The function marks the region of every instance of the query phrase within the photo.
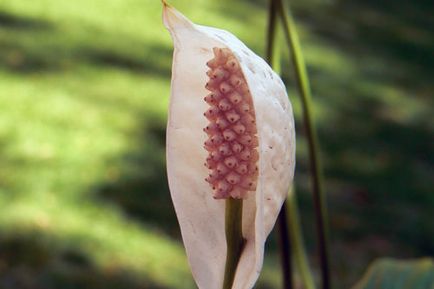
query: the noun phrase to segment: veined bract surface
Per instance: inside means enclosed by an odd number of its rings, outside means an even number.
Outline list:
[[[256,126],[257,146],[257,173],[256,186],[253,191],[248,191],[244,196],[242,229],[246,243],[239,262],[233,285],[233,289],[248,289],[254,286],[262,267],[265,241],[274,225],[293,178],[295,162],[295,137],[293,115],[284,84],[263,59],[257,56],[239,40],[228,32],[214,28],[194,24],[179,12],[166,4],[163,9],[163,22],[170,32],[174,43],[174,53],[172,69],[171,94],[167,130],[167,170],[171,194],[194,279],[200,289],[222,289],[226,252],[225,227],[225,201],[214,198],[216,193],[205,179],[209,178],[210,170],[204,165],[210,153],[203,147],[209,136],[202,130],[210,124],[204,113],[211,107],[203,99],[210,93],[205,86],[209,80],[207,62],[215,57],[213,48],[228,49],[235,58],[246,83],[251,99]]]

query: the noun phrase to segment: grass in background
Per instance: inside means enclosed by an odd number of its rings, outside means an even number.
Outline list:
[[[3,0],[0,4],[0,287],[17,288],[23,281],[28,288],[189,288],[193,286],[166,184],[164,160],[164,138],[169,89],[172,46],[169,36],[161,24],[161,2],[151,0],[59,1],[41,0],[27,1]],[[326,174],[326,191],[329,195],[334,257],[332,269],[338,284],[345,288],[359,277],[369,261],[381,255],[398,256],[414,256],[434,254],[434,233],[428,218],[434,202],[432,195],[433,155],[429,134],[434,129],[430,117],[432,87],[428,79],[434,65],[428,54],[434,48],[429,36],[431,4],[409,5],[402,1],[402,5],[362,1],[336,3],[313,1],[293,1],[295,17],[299,20],[303,46],[311,78]],[[231,31],[263,56],[266,15],[266,1],[194,1],[173,0],[173,4],[196,22],[220,27]],[[311,205],[307,191],[306,148],[305,141],[299,133],[298,146],[297,190],[300,194],[302,217],[310,249],[314,249]],[[269,241],[264,273],[257,288],[279,288],[275,239]],[[301,117],[291,75],[286,75],[291,99],[294,103],[296,118]]]

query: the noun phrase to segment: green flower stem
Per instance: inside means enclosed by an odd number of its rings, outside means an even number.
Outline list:
[[[266,38],[266,61],[269,63],[276,73],[280,74],[280,68],[278,63],[280,63],[280,54],[278,50],[279,48],[277,41],[277,25],[276,27],[277,17],[276,4],[274,0],[270,0],[269,3],[268,14],[268,18]]]
[[[278,219],[280,244],[281,248],[281,255],[283,282],[283,288],[294,288],[292,274],[292,257],[294,258],[295,266],[299,271],[303,288],[308,289],[315,289],[315,285],[313,276],[309,267],[303,243],[302,233],[300,227],[298,210],[295,195],[291,189],[279,215]],[[276,73],[281,74],[280,63],[279,27],[276,27],[276,0],[269,0],[269,13],[267,33],[266,59]]]
[[[226,205],[225,212],[225,229],[227,248],[227,252],[223,285],[222,289],[231,289],[238,264],[244,245],[245,241],[242,234],[242,220],[243,200],[239,199],[227,198],[225,205]]]
[[[299,273],[303,284],[303,288],[308,289],[315,289],[315,285],[313,276],[310,269],[307,259],[306,252],[304,246],[302,234],[300,226],[299,216],[297,204],[296,197],[294,192],[290,191],[288,195],[287,199],[285,203],[286,208],[289,227],[289,235],[291,239],[291,245],[292,247],[294,260]]]
[[[312,103],[309,82],[300,44],[294,22],[284,0],[276,0],[277,10],[282,21],[284,34],[287,44],[290,49],[290,54],[295,67],[295,72],[297,83],[301,98],[303,113],[303,118],[307,135],[309,154],[310,165],[312,173],[314,203],[316,215],[316,225],[319,242],[318,242],[320,258],[322,281],[322,289],[331,289],[329,257],[328,216],[325,201],[325,196],[322,184],[322,174],[319,156],[319,149],[317,139],[316,131],[312,116]]]
[[[278,217],[278,230],[280,249],[280,253],[282,274],[283,288],[286,289],[290,289],[294,288],[293,284],[291,248],[286,212],[286,207],[283,205]],[[277,35],[278,31],[277,22],[277,16],[276,4],[274,0],[270,0],[269,3],[268,22],[266,38],[266,60],[277,73],[280,73],[280,54]]]
[[[295,288],[294,284],[293,275],[292,260],[293,248],[291,242],[290,233],[288,229],[289,228],[288,224],[287,211],[285,204],[284,203],[278,217],[278,223],[280,250],[281,265],[282,271],[283,285],[283,289],[291,289]]]

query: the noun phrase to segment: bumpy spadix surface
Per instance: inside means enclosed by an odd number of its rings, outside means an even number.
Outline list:
[[[204,87],[211,92],[203,99],[210,106],[204,114],[210,122],[204,129],[208,137],[203,146],[209,153],[204,166],[211,170],[209,176],[205,179],[211,186],[214,191],[214,198],[221,199],[230,197],[235,198],[245,198],[248,191],[255,191],[258,174],[257,162],[259,157],[257,150],[258,144],[255,113],[252,98],[247,84],[237,59],[229,49],[213,47],[214,58],[207,62],[209,80]]]
[[[228,138],[227,142],[236,142],[242,144],[240,139],[242,135],[251,136],[254,144],[250,148],[250,160],[246,158],[248,164],[257,166],[256,186],[246,189],[243,202],[243,235],[246,241],[234,280],[233,289],[247,289],[252,288],[259,275],[263,261],[264,243],[274,224],[293,178],[295,141],[292,109],[287,97],[285,88],[281,80],[260,57],[256,55],[234,36],[226,31],[194,24],[173,8],[165,5],[163,15],[164,23],[172,35],[175,47],[172,71],[171,93],[167,131],[167,170],[171,194],[194,279],[200,289],[222,289],[226,253],[225,226],[225,200],[214,199],[228,195],[232,190],[218,191],[218,184],[210,180],[211,185],[205,181],[217,164],[210,169],[204,166],[205,160],[215,151],[220,152],[220,148],[204,149],[204,145],[214,133],[207,134],[203,130],[208,126],[221,123],[217,117],[204,117],[203,113],[214,107],[218,108],[218,116],[225,116],[233,133],[219,130],[223,139],[225,134]],[[243,114],[241,110],[234,110],[239,117],[250,115],[256,124],[256,130],[241,122],[247,128],[243,135],[238,134],[236,125],[238,121],[236,115],[232,124],[230,113],[238,96],[228,93],[241,80],[245,85],[246,94],[240,93],[241,100],[249,105],[248,114]],[[213,48],[221,48],[228,60],[233,57],[239,67],[234,75],[240,78],[231,84],[230,78],[224,81],[230,85],[213,86],[215,80],[223,76],[211,60],[217,58]],[[213,102],[204,100],[214,90],[224,94],[224,101],[216,106]],[[242,159],[237,157],[238,166],[230,171],[238,174],[223,179],[229,184],[231,180],[241,185],[242,173],[236,171]],[[209,81],[208,88],[214,87],[211,91],[204,87]],[[223,165],[230,168],[230,164],[223,161]],[[228,148],[223,147],[221,152],[225,153]]]

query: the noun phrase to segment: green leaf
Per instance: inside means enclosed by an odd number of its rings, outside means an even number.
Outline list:
[[[363,277],[352,289],[434,289],[434,263],[432,258],[425,258],[407,261],[403,261],[385,258],[375,261],[371,264]]]

